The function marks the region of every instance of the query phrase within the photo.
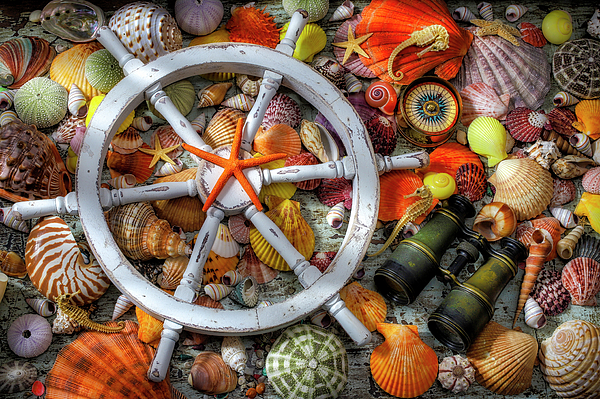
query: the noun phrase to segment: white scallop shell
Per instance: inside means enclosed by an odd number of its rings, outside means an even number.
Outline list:
[[[0,208],[0,221],[6,226],[25,233],[29,233],[29,228],[25,221],[16,218],[12,210],[12,207],[6,207],[4,208]]]
[[[329,211],[326,216],[326,221],[331,227],[335,229],[339,229],[343,224],[345,213],[345,209],[344,202],[340,202],[332,207]]]
[[[565,208],[559,207],[550,207],[549,209],[552,215],[557,219],[558,219],[561,225],[566,228],[573,228],[577,226],[578,221],[578,217],[571,211]]]
[[[135,175],[131,174],[124,174],[126,175],[121,175],[111,179],[107,181],[109,185],[116,189],[126,188],[130,188],[135,186],[136,184],[136,179]]]
[[[122,294],[118,297],[114,307],[112,318],[113,321],[117,319],[127,312],[134,304],[128,297]]]
[[[254,106],[255,100],[254,98],[250,96],[243,93],[240,93],[229,98],[222,102],[221,105],[241,110],[242,111],[248,111]]]
[[[299,136],[300,136],[302,143],[306,148],[322,162],[328,162],[329,160],[325,151],[321,136],[320,128],[315,122],[311,122],[307,120],[302,120],[301,125]]]
[[[227,225],[221,223],[217,232],[217,236],[211,249],[214,253],[218,255],[223,257],[228,258],[239,255],[240,247],[231,234]]]
[[[526,324],[531,327],[537,329],[541,328],[545,326],[547,321],[545,316],[541,308],[537,302],[531,297],[529,297],[526,302],[524,306],[524,316]]]
[[[506,19],[510,22],[514,22],[516,21],[527,12],[528,8],[526,6],[522,5],[510,5],[506,8],[505,13],[505,15]]]
[[[354,9],[354,4],[349,0],[345,0],[334,12],[332,16],[329,20],[329,22],[344,20],[349,18],[353,15]]]
[[[86,98],[80,88],[74,83],[72,83],[69,93],[68,98],[67,106],[70,113],[75,116],[79,118],[84,118],[87,114],[87,110],[88,110]]]
[[[221,346],[221,355],[224,362],[235,371],[239,374],[243,374],[245,370],[248,359],[246,353],[242,340],[237,336],[225,336]]]
[[[207,284],[204,288],[205,293],[213,300],[218,301],[224,298],[228,295],[233,291],[233,287],[227,286],[222,284],[210,283],[212,284]]]
[[[148,131],[151,127],[153,123],[152,117],[151,117],[147,115],[145,116],[139,116],[134,118],[131,125],[132,126],[136,129],[143,132]]]

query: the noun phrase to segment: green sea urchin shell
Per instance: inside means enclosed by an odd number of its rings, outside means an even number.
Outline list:
[[[124,73],[118,62],[107,49],[101,49],[91,54],[86,60],[85,65],[85,76],[90,85],[101,92],[106,93],[112,89],[120,80],[124,78]]]
[[[185,116],[192,110],[195,99],[195,89],[190,81],[184,79],[162,88],[169,97],[177,109]],[[148,108],[153,114],[162,119],[165,119],[148,100],[147,102]]]
[[[329,0],[283,0],[282,4],[285,11],[289,14],[290,18],[297,9],[303,9],[307,11],[309,15],[308,22],[314,22],[319,20],[323,18],[328,13],[329,7]]]
[[[14,99],[14,107],[20,119],[27,124],[33,124],[40,128],[44,128],[52,126],[60,122],[65,116],[67,112],[67,108],[68,94],[66,89],[58,83],[46,77],[36,77],[25,83],[17,92]]]
[[[287,399],[294,399],[337,398],[347,383],[348,367],[347,353],[343,344],[335,335],[324,329],[307,324],[299,324],[286,329],[274,344],[266,359],[266,370],[269,380],[280,396]]]

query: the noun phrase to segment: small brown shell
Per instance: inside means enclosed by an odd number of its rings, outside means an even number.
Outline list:
[[[279,271],[268,266],[261,262],[250,245],[247,245],[245,250],[238,264],[237,269],[240,274],[245,277],[252,275],[256,280],[258,284],[263,284],[273,280],[279,273]]]
[[[249,240],[249,236],[250,228],[252,224],[246,217],[241,214],[229,216],[228,224],[229,230],[233,237],[238,243],[243,244],[248,244],[250,239]]]
[[[15,252],[9,251],[0,250],[0,271],[11,277],[23,278],[27,275],[27,271],[25,263],[23,259]]]
[[[131,126],[126,129],[126,130],[119,134],[114,136],[111,142],[113,148],[115,152],[122,154],[130,154],[134,152],[143,145],[143,140],[138,131],[138,130]]]
[[[176,289],[179,285],[183,277],[183,275],[188,264],[189,260],[186,256],[180,256],[176,257],[170,257],[166,259],[163,265],[161,274],[159,274],[158,279],[158,283],[160,286],[162,288],[170,290]]]
[[[237,375],[234,370],[227,366],[220,355],[215,352],[206,352],[201,352],[197,355],[191,368],[188,380],[189,384],[195,389],[208,395],[216,395],[232,391],[237,387]]]
[[[572,179],[581,176],[597,164],[592,159],[573,155],[568,155],[559,159],[552,164],[552,171],[559,177],[563,179]]]
[[[491,203],[484,205],[479,213],[476,217],[473,224],[473,230],[480,233],[490,241],[496,241],[504,237],[510,236],[516,229],[517,221],[514,213],[508,205],[498,202],[491,202]]]
[[[262,82],[262,78],[256,77],[251,76],[243,74],[236,74],[236,82],[237,86],[241,89],[244,94],[255,97],[257,96]]]
[[[576,122],[577,118],[574,112],[567,108],[563,107],[557,107],[547,114],[548,119],[553,130],[560,134],[562,136],[567,138],[578,132],[573,126],[572,123]]]

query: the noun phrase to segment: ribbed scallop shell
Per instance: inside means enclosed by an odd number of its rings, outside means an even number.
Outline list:
[[[561,273],[560,271],[555,271],[544,268],[540,273],[530,294],[533,299],[537,302],[547,316],[554,316],[563,312],[568,306],[571,301],[571,298],[569,293],[562,284]]]
[[[264,213],[281,229],[281,230],[290,243],[306,258],[310,258],[313,252],[315,244],[315,237],[311,228],[301,215],[299,203],[289,200],[284,200],[277,206]],[[282,257],[266,240],[255,227],[252,227],[250,233],[250,242],[258,258],[265,264],[278,270],[287,271],[291,269]]]
[[[149,167],[153,156],[140,151],[136,151],[130,154],[121,154],[117,152],[108,151],[106,159],[107,165],[111,172],[111,176],[115,177],[120,174],[131,174],[135,176],[137,183],[144,183],[153,174],[153,168]],[[142,148],[150,148],[145,143]]]
[[[241,244],[249,244],[249,234],[251,223],[246,217],[241,214],[229,216],[228,223],[229,230],[231,234],[236,241]]]
[[[149,344],[153,347],[157,347],[163,328],[163,322],[148,314],[138,307],[136,307],[135,311],[137,320],[139,324],[138,339],[143,342]]]
[[[154,350],[138,340],[138,325],[131,321],[125,321],[125,329],[117,334],[108,334],[92,331],[86,331],[80,334],[76,340],[61,349],[53,366],[45,380],[47,398],[64,398],[77,399],[90,398],[90,392],[109,398],[138,396],[150,399],[172,398],[171,387],[168,378],[161,382],[151,382],[145,377],[154,355]],[[108,326],[116,326],[116,322],[109,322]]]
[[[121,134],[113,136],[111,143],[115,152],[122,154],[130,154],[136,151],[141,147],[144,142],[142,138],[137,129],[131,126],[124,130]]]
[[[539,357],[541,370],[544,378],[559,396],[569,398],[590,398],[597,395],[600,378],[599,374],[600,356],[599,341],[600,329],[595,325],[589,322],[581,320],[570,320],[558,326],[550,338],[546,339],[541,343]]]
[[[534,364],[537,356],[538,344],[535,338],[527,334],[506,328],[495,322],[491,321],[484,328],[467,351],[467,357],[475,368],[477,381],[486,388],[501,395],[513,395],[521,393],[530,387],[531,383]]]
[[[457,171],[455,177],[458,193],[468,198],[472,202],[482,199],[485,194],[487,186],[487,177],[483,169],[472,163],[467,163],[460,166]]]
[[[281,124],[275,124],[266,130],[260,127],[254,139],[253,146],[254,151],[258,152],[264,155],[283,153],[289,156],[287,157],[300,154],[302,144],[300,137],[296,131],[288,125],[283,123]]]
[[[220,223],[218,229],[217,234],[213,245],[211,249],[213,252],[220,256],[227,258],[239,255],[240,247],[231,234],[227,225]]]
[[[504,127],[496,118],[485,116],[480,116],[473,120],[468,129],[467,137],[471,151],[472,151],[487,158],[488,167],[492,167],[508,156],[506,152],[507,134]]]
[[[573,305],[596,306],[596,295],[600,290],[600,263],[590,258],[577,257],[568,262],[563,269],[562,274],[562,283],[571,295]]]
[[[509,109],[510,97],[510,93],[505,93],[499,96],[493,88],[484,82],[478,82],[466,86],[460,93],[463,104],[463,108],[461,116],[461,123],[467,127],[476,117],[483,116],[491,117],[498,120],[505,120]]]
[[[160,144],[162,148],[166,148],[182,144],[183,140],[175,131],[171,126],[167,124],[158,127],[153,133],[150,139],[150,143],[155,143],[155,136],[158,136]],[[172,160],[182,154],[184,150],[180,147],[178,147],[167,154]]]
[[[574,255],[576,257],[586,257],[591,258],[595,260],[600,263],[600,241],[595,237],[585,234],[584,234],[578,242]]]
[[[274,17],[269,15],[269,13],[255,8],[253,3],[249,3],[243,6],[233,7],[231,15],[225,26],[229,33],[231,42],[239,42],[257,44],[272,48],[275,48],[279,41],[279,31],[274,21]]]
[[[56,313],[57,309],[55,303],[45,298],[26,298],[25,300],[30,307],[34,310],[41,316],[46,317],[50,316]]]
[[[110,281],[85,243],[77,243],[70,229],[64,220],[56,216],[46,216],[38,221],[29,235],[25,251],[25,261],[30,279],[36,288],[47,298],[53,300],[60,295],[82,291],[73,297],[75,304],[80,305],[88,304],[100,298],[106,291],[110,285]]]
[[[340,292],[340,296],[348,308],[365,326],[368,330],[372,332],[376,330],[378,324],[384,322],[387,314],[387,306],[382,296],[377,292],[364,288],[357,282],[352,282],[344,287]]]
[[[600,138],[600,99],[595,99],[593,100],[581,100],[575,107],[575,113],[578,121],[573,123],[573,127],[589,136],[593,140]]]
[[[557,178],[553,178],[553,196],[549,206],[558,206],[563,205],[575,199],[576,195],[576,189],[574,184],[572,180],[566,180]]]
[[[505,159],[499,163],[493,176],[487,180],[496,187],[496,191],[493,201],[507,204],[514,212],[517,220],[524,220],[529,219],[538,215],[549,205],[553,195],[553,181],[550,173],[533,160],[528,158],[520,159]]]
[[[281,183],[275,183],[265,186],[263,185],[261,192],[259,194],[259,199],[262,203],[266,201],[264,200],[270,196],[281,198],[290,199],[295,193],[297,189],[296,185],[292,183],[286,182]],[[260,166],[263,169],[268,169],[272,170],[281,168],[285,165],[285,161],[283,159],[279,159]]]
[[[301,113],[300,108],[296,101],[290,97],[282,93],[277,93],[269,103],[262,122],[262,126],[267,130],[278,124],[285,124],[290,126],[293,128],[297,127],[301,121]]]
[[[509,206],[505,204],[497,202],[491,202],[491,203],[484,205],[476,217],[473,223],[473,230],[481,234],[489,241],[496,241],[504,237],[508,237],[516,230],[517,222],[515,215]]]
[[[258,77],[251,76],[244,74],[236,74],[236,83],[237,85],[243,93],[253,97],[257,96],[260,89],[260,86],[262,82],[262,78]]]
[[[64,118],[67,113],[68,93],[66,89],[56,82],[46,77],[36,77],[25,83],[17,92],[15,96],[14,103],[15,110],[22,121],[28,124],[34,124],[39,128],[46,128],[57,124]]]
[[[506,125],[512,137],[519,141],[526,142],[534,142],[540,137],[545,125],[548,123],[548,118],[543,111],[534,111],[524,107],[520,107],[510,111],[506,118]]]
[[[117,319],[126,313],[134,304],[128,297],[122,294],[116,300],[113,312],[112,319],[113,321]]]
[[[415,170],[420,174],[423,175],[430,172],[443,173],[447,173],[451,176],[455,176],[459,167],[466,163],[474,163],[482,169],[484,168],[478,155],[476,154],[467,147],[458,143],[448,142],[434,149],[430,156],[430,163],[427,167]]]
[[[225,108],[216,112],[209,122],[202,136],[203,140],[214,149],[224,145],[232,144],[238,119],[243,118],[245,114],[241,111],[229,108]]]
[[[127,256],[136,260],[148,260],[154,257],[164,259],[170,256],[189,255],[191,250],[177,233],[173,232],[168,221],[158,218],[149,202],[139,202],[112,208],[106,215],[107,222],[120,249]]]
[[[0,271],[11,277],[22,278],[26,276],[28,272],[24,260],[16,252],[10,251],[0,250]]]
[[[327,43],[327,36],[324,30],[319,25],[312,23],[308,23],[302,31],[296,43],[296,47],[294,50],[293,57],[305,62],[312,62],[315,55],[324,49]],[[280,32],[280,40],[284,39],[289,26],[289,21],[282,28]]]
[[[199,103],[198,104],[198,108],[213,106],[217,106],[221,104],[225,97],[228,90],[232,87],[233,83],[229,82],[222,83],[216,83],[211,85],[204,88],[198,92]]]
[[[360,77],[371,78],[375,78],[376,76],[361,60],[357,53],[352,53],[343,66],[350,72]],[[358,24],[362,19],[361,14],[355,14],[349,19],[343,22],[337,30],[333,39],[333,42],[337,43],[347,41],[348,35],[348,29],[352,29],[353,34]],[[344,48],[333,46],[333,53],[340,64],[343,60],[345,52]]]
[[[578,132],[572,125],[577,119],[575,113],[568,108],[562,107],[557,107],[547,114],[548,119],[553,130],[562,136],[568,139],[571,136]]]
[[[158,283],[160,287],[165,289],[172,290],[176,289],[179,285],[183,277],[183,275],[188,264],[189,260],[186,256],[178,256],[176,257],[168,257],[165,261],[162,267],[162,272],[158,276]]]
[[[331,207],[343,201],[346,209],[352,209],[352,187],[350,181],[343,178],[337,178],[335,179],[323,179],[320,186],[317,189],[316,194],[319,200],[324,204]]]
[[[48,71],[53,60],[56,55],[56,51],[47,40],[36,37],[19,37],[7,41],[0,45],[0,85],[13,89],[18,89],[24,84],[32,78],[45,75]]]
[[[598,233],[600,230],[600,195],[591,194],[587,192],[583,192],[577,205],[574,212],[578,216],[586,216],[588,221],[593,229]]]
[[[527,22],[520,22],[517,26],[521,34],[521,39],[525,42],[530,44],[536,47],[543,47],[547,42],[547,41],[543,34],[542,30],[535,25],[531,23]]]
[[[597,60],[600,54],[600,44],[597,40],[589,39],[569,40],[563,44],[554,52],[552,62],[552,70],[555,78],[561,88],[582,99],[590,99],[600,97],[600,81],[597,76],[600,76],[600,67],[598,62],[590,62],[590,60]]]
[[[235,270],[237,265],[239,262],[239,258],[235,256],[227,258],[219,256],[212,251],[210,251],[209,256],[204,266],[203,273],[203,284],[220,283],[222,276],[226,273],[231,270]]]
[[[311,122],[305,119],[303,119],[300,126],[300,131],[299,135],[303,145],[308,149],[308,151],[318,158],[322,162],[328,162],[329,160],[324,148],[321,136],[321,132],[319,126],[315,122]]]
[[[305,152],[295,155],[289,156],[285,161],[284,166],[307,165],[316,165],[320,163],[313,154],[309,152]],[[321,183],[322,179],[311,179],[293,183],[300,189],[305,190],[313,190],[318,187]]]
[[[526,13],[528,9],[526,6],[522,5],[510,5],[506,8],[505,13],[505,15],[506,19],[510,22],[514,22],[516,21]]]
[[[258,284],[263,284],[272,281],[279,273],[279,271],[268,266],[261,262],[250,245],[246,246],[243,254],[237,266],[237,270],[243,277],[247,277],[251,275],[255,278]]]
[[[82,126],[85,128],[85,119],[83,119],[73,115],[64,118],[59,124],[55,131],[53,132],[52,137],[56,143],[61,144],[69,144],[71,140],[76,134],[76,128]]]
[[[163,8],[155,4],[147,2],[132,2],[118,9],[109,21],[108,26],[119,38],[125,47],[140,60],[148,62],[168,53],[180,49],[182,45],[182,35],[175,19]]]
[[[364,123],[369,135],[370,140],[372,144],[374,152],[386,156],[390,156],[396,147],[398,135],[397,130],[392,122],[388,118],[383,115],[375,115]]]
[[[88,56],[97,51],[103,48],[101,44],[96,41],[91,41],[93,42],[77,44],[68,50],[57,55],[52,62],[50,69],[50,78],[69,90],[72,84],[76,84],[79,89],[85,94],[87,101],[91,100],[95,96],[101,94],[100,91],[91,86],[85,76],[85,62]]]
[[[424,393],[432,386],[436,379],[438,370],[438,359],[434,351],[419,338],[417,326],[397,324],[379,323],[376,328],[385,337],[385,341],[374,349],[370,358],[370,368],[375,382],[386,392],[394,396],[409,398],[416,397]]]
[[[410,205],[416,202],[419,198],[415,197],[404,198],[405,195],[413,194],[417,188],[423,186],[423,182],[414,172],[407,170],[395,170],[386,173],[380,177],[380,194],[378,219],[384,221],[388,221],[400,219]],[[414,222],[418,224],[421,223],[429,212],[417,217]],[[432,208],[438,201],[434,200]]]
[[[153,201],[152,205],[159,218],[168,220],[171,225],[181,227],[185,232],[201,230],[200,229],[205,219],[206,215],[202,210],[203,205],[199,198],[185,196],[179,198],[164,200]],[[181,182],[195,179],[196,173],[196,168],[190,168],[177,173],[161,177],[155,180],[154,183],[173,182],[177,181]]]

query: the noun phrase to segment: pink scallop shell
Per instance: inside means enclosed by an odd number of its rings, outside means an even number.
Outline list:
[[[273,97],[268,106],[263,119],[262,125],[266,131],[273,126],[279,124],[286,124],[294,128],[300,124],[301,118],[301,111],[297,102],[290,97],[282,93],[278,93]]]
[[[589,192],[593,194],[600,194],[600,167],[594,167],[586,172],[583,176],[582,181],[582,185],[585,191]]]
[[[316,194],[319,200],[324,204],[331,207],[343,201],[346,209],[351,209],[352,205],[352,187],[350,181],[343,178],[337,178],[335,179],[323,179],[320,186],[316,189]]]
[[[568,180],[555,178],[553,180],[553,196],[549,205],[551,207],[563,205],[574,200],[576,195],[576,188],[574,183],[572,180]]]
[[[522,40],[536,47],[542,47],[548,42],[543,34],[542,30],[535,25],[531,23],[527,22],[520,22],[517,26],[520,31]]]
[[[297,155],[289,156],[285,161],[284,166],[305,165],[315,165],[319,164],[319,160],[310,152],[305,152]],[[321,183],[322,179],[312,179],[294,183],[299,189],[306,190],[313,190],[317,188]]]
[[[600,263],[590,258],[579,257],[568,262],[563,269],[562,274],[562,283],[571,295],[573,305],[592,306],[596,306],[596,295],[600,290]]]
[[[516,140],[524,142],[534,142],[540,137],[545,125],[547,127],[548,118],[543,111],[536,111],[523,107],[518,107],[508,113],[506,120],[506,125],[512,137]]]
[[[167,124],[167,125],[160,126],[153,132],[150,141],[154,147],[155,136],[158,135],[160,144],[162,148],[166,148],[183,143],[183,139],[179,136],[171,126]],[[183,153],[184,149],[180,146],[167,154],[172,159],[177,157]]]
[[[343,65],[347,70],[358,76],[368,78],[375,78],[376,76],[368,67],[364,65],[357,54],[353,53]],[[337,30],[333,40],[334,43],[344,42],[348,40],[348,30],[351,25],[354,32],[357,25],[362,19],[361,14],[356,14],[342,24]],[[346,49],[333,46],[333,52],[338,61],[342,63]]]
[[[577,118],[574,112],[567,108],[561,107],[557,107],[547,114],[548,119],[553,130],[562,136],[568,138],[574,134],[578,132],[572,125],[572,123],[577,121]]]
[[[263,284],[272,281],[279,273],[279,271],[268,266],[259,260],[251,246],[246,246],[243,254],[237,266],[237,271],[244,277],[254,276],[258,284]]]
[[[461,123],[468,127],[473,120],[480,116],[485,116],[494,118],[498,120],[505,120],[509,109],[510,98],[510,94],[506,93],[499,97],[494,88],[483,82],[478,82],[466,86],[460,93],[463,104],[463,110],[461,116]]]

